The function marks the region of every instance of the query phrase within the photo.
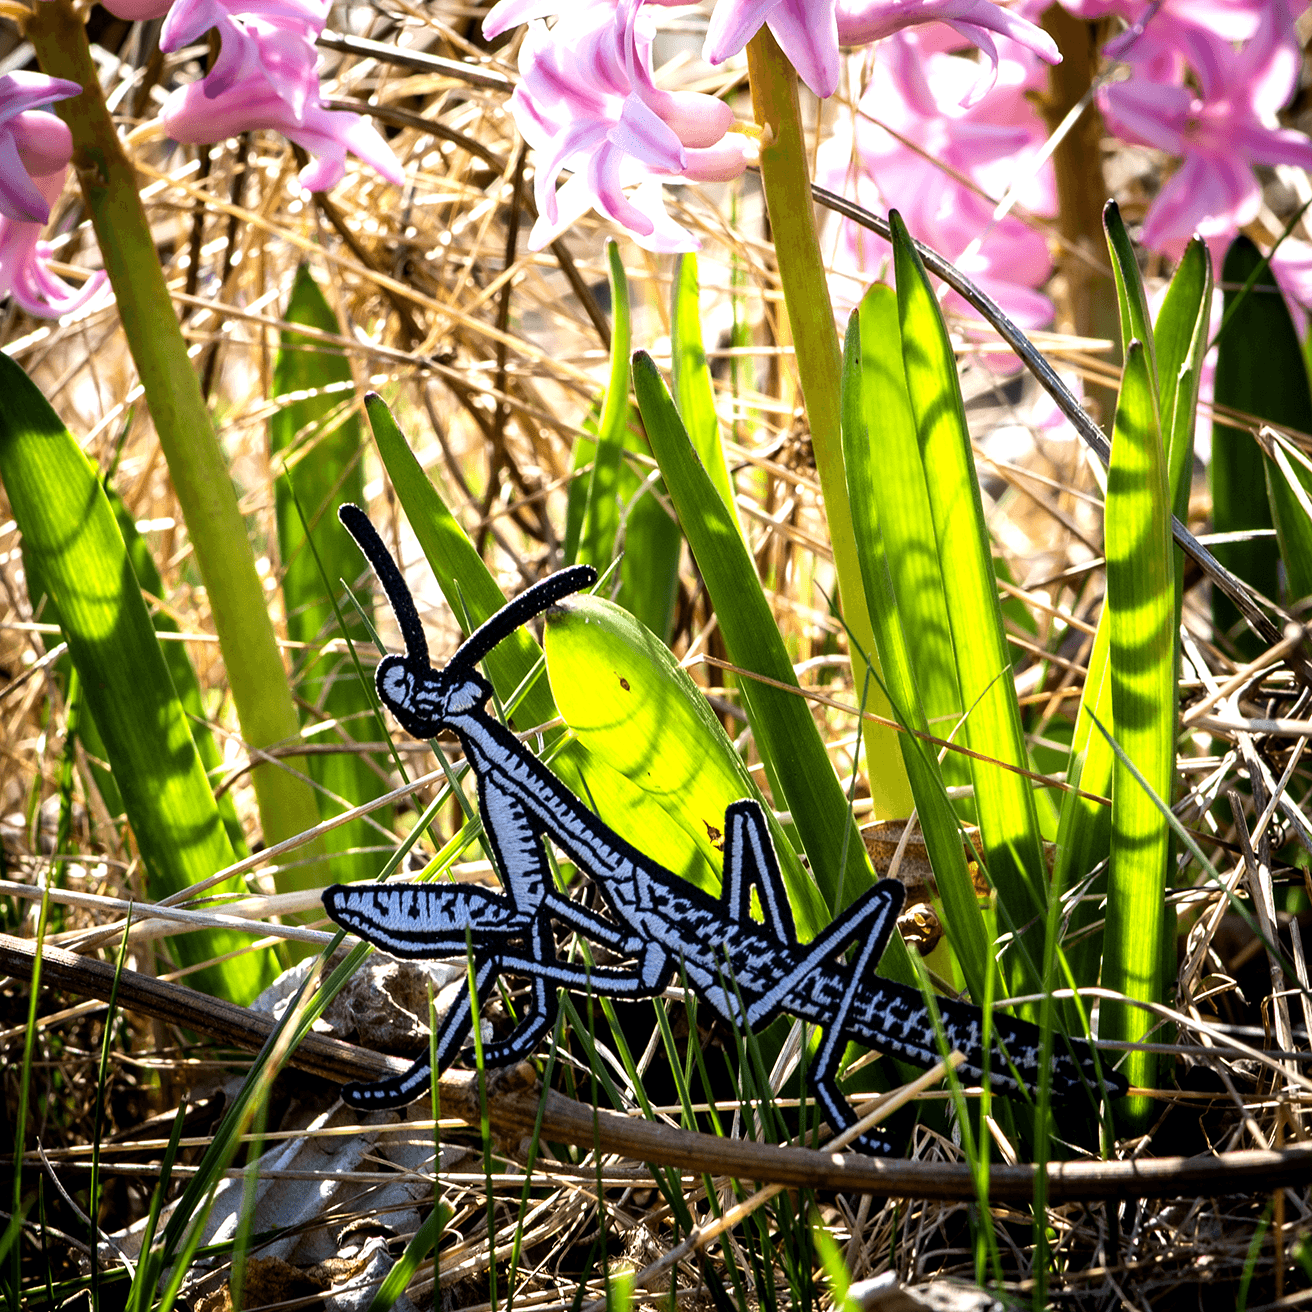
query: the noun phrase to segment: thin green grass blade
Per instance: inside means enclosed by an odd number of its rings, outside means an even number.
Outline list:
[[[579,553],[591,482],[591,471],[596,449],[595,438],[600,418],[603,394],[592,405],[579,427],[571,455],[571,476],[567,498],[565,530],[562,542],[563,565],[568,566],[578,563]]]
[[[641,413],[680,521],[708,589],[732,662],[783,687],[744,677],[740,685],[757,746],[791,813],[811,866],[811,872],[829,908],[835,913],[874,882],[864,847],[805,699],[785,689],[798,687],[793,669],[749,554],[725,504],[698,459],[668,391],[652,359],[640,351],[633,358],[634,385]]]
[[[99,1264],[100,1236],[96,1219],[100,1214],[100,1171],[109,1061],[117,1015],[117,997],[126,958],[132,919],[129,907],[116,959],[114,976],[107,1005],[96,1081],[93,1123],[91,1175],[88,1190],[88,1215],[93,1219],[89,1238],[91,1298],[92,1307],[98,1307],[100,1277]]]
[[[1211,261],[1206,243],[1197,235],[1187,246],[1162,303],[1155,325],[1159,386],[1159,411],[1173,501],[1173,513],[1183,521],[1187,518],[1198,385],[1202,355],[1205,351],[1213,288]],[[1178,555],[1179,565],[1183,565],[1183,552]]]
[[[865,419],[871,449],[861,463],[875,462],[875,472],[869,479],[875,516],[904,633],[916,653],[912,671],[930,733],[948,739],[956,732],[963,710],[924,469],[919,454],[915,421],[907,393],[896,291],[877,283],[868,290],[860,305],[861,379]],[[968,759],[950,752],[940,766],[945,784],[961,786],[971,782]],[[964,818],[973,819],[974,805],[969,801],[953,808]]]
[[[1288,346],[1292,335],[1278,319],[1283,303],[1268,269],[1264,270],[1247,292],[1238,291],[1261,264],[1262,256],[1251,240],[1241,234],[1231,245],[1223,262],[1222,281],[1225,287],[1225,329],[1220,335],[1214,389],[1214,402],[1278,424],[1308,411],[1306,374],[1295,337],[1292,358]],[[1210,469],[1214,529],[1220,534],[1273,528],[1265,469],[1251,434],[1218,421],[1213,424],[1213,448]],[[1217,544],[1216,554],[1220,562],[1271,599],[1279,597],[1279,545],[1270,536],[1250,541]],[[1214,588],[1211,611],[1218,633],[1234,633],[1237,650],[1249,660],[1260,652],[1264,644],[1242,624],[1235,606]],[[1292,427],[1303,428],[1308,421],[1293,420]]]
[[[620,831],[638,848],[655,856],[672,822],[684,831],[703,859],[695,881],[712,892],[719,892],[725,807],[744,797],[762,801],[799,926],[809,937],[830,921],[829,913],[720,723],[699,690],[666,647],[623,609],[596,596],[575,596],[548,611],[544,643],[552,689],[560,713],[593,758],[600,759],[631,781],[654,805],[625,818]]]
[[[1116,737],[1157,797],[1170,797],[1174,764],[1174,590],[1170,498],[1150,367],[1143,345],[1133,341],[1126,356],[1109,468],[1105,535],[1107,559],[1111,689]],[[1118,759],[1113,772],[1112,827],[1103,974],[1104,986],[1143,1001],[1161,1001],[1163,985],[1162,952],[1169,825],[1152,797]],[[1099,1017],[1103,1038],[1140,1041],[1150,1024],[1140,1009],[1104,1000]],[[1134,1086],[1155,1086],[1156,1054],[1132,1052],[1124,1070]],[[1147,1098],[1132,1098],[1126,1106],[1130,1124],[1143,1126],[1152,1104]]]
[[[617,243],[611,238],[606,243],[612,297],[613,317],[610,376],[598,426],[579,559],[603,572],[613,559],[620,519],[619,482],[625,431],[629,424],[630,388],[627,364],[630,346],[630,319],[628,285]]]
[[[897,324],[879,323],[879,310],[897,312],[890,288],[872,288],[873,314],[867,315],[865,303],[849,320],[844,352],[842,417],[845,468],[859,560],[888,698],[903,725],[920,733],[930,732],[917,687],[916,671],[923,663],[924,637],[917,633],[917,661],[912,660],[894,587],[879,512],[883,502],[875,486],[888,475],[885,453],[892,440],[872,441],[873,423],[907,421],[906,435],[915,443],[909,412],[891,411],[883,366],[889,363],[882,338],[867,355],[865,327],[892,332],[896,351]],[[948,798],[934,747],[905,733],[899,740],[918,815],[942,902],[948,939],[974,999],[985,996],[985,974],[993,968],[993,951],[967,865],[959,825]],[[864,383],[873,376],[875,384],[870,395],[864,394]]]
[[[470,627],[479,625],[504,605],[506,599],[487,567],[415,457],[382,398],[371,392],[364,401],[381,457],[408,518],[449,606],[457,617],[467,613]],[[509,699],[540,659],[540,650],[525,628],[508,635],[487,657],[484,664],[499,698]],[[517,719],[526,727],[547,723],[557,715],[546,678],[540,676],[522,698]],[[358,556],[349,577],[360,573]]]
[[[436,1247],[447,1224],[453,1215],[452,1209],[444,1203],[438,1203],[433,1209],[406,1246],[405,1250],[381,1283],[369,1307],[368,1312],[388,1312],[402,1295],[420,1265]]]
[[[646,476],[651,453],[636,423],[629,400],[628,356],[631,337],[628,285],[617,245],[612,241],[607,246],[614,313],[609,384],[599,407],[589,418],[575,443],[573,466],[576,471],[592,466],[586,478],[576,479],[570,490],[564,555],[567,563],[587,562],[604,574],[618,551],[622,553],[615,598],[653,631],[667,638],[673,629],[681,535]]]
[[[926,481],[963,702],[967,710],[963,733],[967,746],[1010,766],[1030,768],[1014,686],[1009,649],[1003,633],[997,586],[953,352],[940,310],[922,264],[899,214],[891,213],[904,368]],[[1043,912],[1046,902],[1046,872],[1035,805],[1028,780],[1018,774],[972,759],[975,799],[989,879],[998,893],[1001,924],[1019,935],[1007,957],[1005,973],[1015,992],[1033,992],[1041,977]]]
[[[20,368],[6,357],[0,359],[0,387],[6,398],[0,417],[0,474],[29,554],[39,561],[45,583],[54,598],[72,659],[81,677],[147,871],[150,896],[164,896],[196,884],[236,860],[183,710],[177,697],[112,510],[95,472],[62,422]],[[197,986],[242,1002],[251,1000],[272,977],[272,955],[248,952],[200,972]],[[229,931],[207,930],[175,937],[175,951],[184,962],[199,962],[245,947],[247,939]],[[239,880],[220,887],[240,890]]]
[[[282,462],[285,473],[275,484],[283,595],[289,639],[306,647],[295,655],[293,681],[302,703],[302,725],[337,719],[341,729],[314,734],[315,744],[347,744],[358,737],[373,738],[376,727],[370,691],[358,681],[349,653],[324,654],[323,644],[338,635],[337,615],[329,591],[341,577],[354,578],[359,566],[358,551],[335,517],[339,504],[364,500],[359,417],[353,412],[340,416],[352,397],[351,367],[340,349],[285,327],[274,367],[272,393],[281,403],[269,422],[270,453]],[[325,791],[318,794],[321,815],[328,820],[341,809],[328,793],[355,807],[372,800],[386,791],[386,765],[352,752],[308,757],[309,774]],[[378,829],[361,819],[330,832],[322,841],[334,861],[334,877],[348,881],[372,874],[380,863],[372,853],[344,854],[379,844]],[[305,264],[297,272],[285,314],[286,322],[338,335],[338,320]],[[367,630],[352,608],[345,613],[349,638],[356,643],[369,640]],[[372,816],[377,823],[390,828],[391,807]],[[314,547],[307,542],[307,523]]]
[[[676,405],[698,457],[741,533],[742,527],[737,511],[732,480],[727,466],[721,441],[712,380],[707,363],[702,335],[698,267],[695,254],[685,253],[677,257],[672,285],[671,324],[672,390]]]

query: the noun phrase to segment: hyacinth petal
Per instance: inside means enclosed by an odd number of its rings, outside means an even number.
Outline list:
[[[369,166],[389,183],[398,186],[404,185],[405,176],[401,165],[381,134],[361,115],[339,111],[322,111],[324,127],[329,127],[335,139],[341,141],[347,150]],[[345,124],[336,123],[337,119],[348,119]]]
[[[820,98],[827,98],[837,89],[840,61],[836,9],[836,0],[781,0],[771,11],[768,22],[770,29],[801,80]]]
[[[229,19],[229,12],[216,0],[176,0],[167,11],[159,36],[159,49],[165,53],[171,53],[198,40],[212,28],[225,26]]]
[[[608,217],[639,237],[648,236],[655,226],[650,219],[630,203],[624,193],[622,177],[623,153],[608,142],[592,154],[587,163],[587,177],[597,208]]]
[[[567,0],[498,0],[485,16],[482,28],[483,36],[490,41],[511,28],[559,13],[566,7]]]
[[[168,11],[174,0],[108,0],[104,7],[118,18],[129,22],[146,21],[163,17]]]
[[[708,62],[715,65],[740,52],[771,15],[780,0],[718,0],[708,26],[703,53]]]
[[[30,177],[21,157],[13,135],[7,131],[0,131],[0,215],[15,222],[44,224],[49,218],[49,206]]]
[[[560,171],[572,157],[600,149],[605,144],[608,128],[605,123],[585,122],[576,125],[562,135],[551,154],[538,162],[536,169],[535,193],[540,213],[554,224],[556,220],[556,196],[555,181]]]
[[[946,20],[948,26],[964,39],[973,44],[984,54],[987,67],[970,85],[960,103],[964,108],[972,108],[985,98],[993,89],[997,82],[999,66],[999,54],[995,43],[987,30],[974,24],[950,20]]]
[[[1187,154],[1178,172],[1168,181],[1154,201],[1145,219],[1142,237],[1145,246],[1174,254],[1197,232],[1205,237],[1233,231],[1253,218],[1260,204],[1260,188],[1245,162]]]
[[[632,207],[642,213],[652,227],[649,234],[635,239],[643,248],[658,253],[673,253],[700,250],[700,244],[694,236],[671,217],[666,209],[662,184],[659,178],[650,178],[640,183],[628,197]]]
[[[739,134],[728,134],[722,141],[709,148],[689,148],[686,152],[686,161],[681,177],[687,181],[710,182],[728,181],[740,176],[745,172],[748,162],[749,140]]]
[[[40,317],[61,317],[84,308],[99,297],[107,282],[107,275],[103,270],[94,272],[78,289],[52,273],[46,262],[54,255],[48,242],[37,242],[33,257],[16,282],[13,294],[15,299],[27,312]]]
[[[49,77],[43,74],[20,71],[0,76],[0,130],[4,130],[11,119],[26,112],[42,108],[54,102],[71,98],[82,93],[82,88],[78,83],[65,79]]]
[[[9,296],[26,312],[36,317],[55,318],[82,308],[100,293],[107,278],[103,271],[95,272],[79,290],[65,283],[45,267],[53,252],[50,244],[40,240],[40,224],[16,223],[0,217],[0,297]]]
[[[990,31],[1009,38],[1050,64],[1060,63],[1060,54],[1051,36],[1033,23],[986,0],[918,0],[912,4],[904,0],[838,0],[837,15],[839,42],[847,46],[866,45],[910,26],[935,22],[946,22],[972,42],[978,44],[978,37],[963,30],[967,26]]]
[[[539,197],[539,216],[530,233],[528,244],[529,250],[538,251],[549,245],[593,207],[595,198],[589,189],[586,173],[576,173],[557,189],[550,189],[551,207],[550,215]]]
[[[1234,132],[1233,140],[1239,152],[1245,155],[1251,164],[1266,165],[1288,164],[1304,169],[1312,169],[1312,140],[1304,133],[1295,129],[1270,129],[1257,125],[1243,125]]]
[[[651,168],[668,173],[677,173],[684,167],[685,153],[682,143],[674,132],[647,106],[635,96],[626,98],[617,121],[607,134],[608,141]]]
[[[29,110],[22,113],[10,122],[10,130],[25,170],[34,177],[65,170],[72,155],[72,134],[67,125],[54,114],[39,110]]]
[[[1158,148],[1171,153],[1182,153],[1185,148],[1184,128],[1194,107],[1194,98],[1185,87],[1168,86],[1141,78],[1103,87],[1098,96],[1099,106],[1109,125],[1116,134],[1129,141]]]

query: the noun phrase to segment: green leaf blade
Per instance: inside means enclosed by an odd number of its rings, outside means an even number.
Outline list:
[[[302,725],[326,719],[339,721],[339,730],[315,733],[315,743],[344,745],[377,736],[371,692],[358,681],[350,653],[325,654],[321,647],[340,632],[330,589],[358,572],[358,552],[335,518],[338,505],[365,499],[358,414],[339,415],[352,397],[352,373],[342,350],[285,327],[274,367],[272,396],[283,401],[268,424],[271,455],[283,457],[286,473],[275,485],[277,526],[283,571],[282,587],[289,639],[307,646],[295,659],[294,677],[303,704]],[[386,790],[386,773],[358,753],[309,756],[309,775],[320,785],[319,810],[326,820],[340,811],[334,795],[353,807],[373,800]],[[333,856],[335,878],[350,880],[373,874],[381,862],[373,853],[354,850],[378,846],[381,836],[372,824],[359,819],[324,835],[325,850]],[[306,264],[296,274],[284,321],[337,335],[341,326]],[[352,644],[368,643],[368,632],[354,606],[341,611]],[[391,812],[389,807],[373,815],[374,822],[390,828]]]
[[[1223,263],[1222,282],[1226,285],[1224,329],[1220,335],[1215,381],[1215,403],[1300,432],[1312,430],[1312,406],[1302,354],[1285,305],[1268,267],[1259,271],[1263,257],[1251,240],[1241,234],[1231,245]],[[1275,528],[1272,506],[1283,502],[1279,486],[1273,484],[1269,495],[1267,460],[1258,457],[1251,433],[1217,421],[1213,429],[1213,454],[1210,468],[1214,527],[1219,533]],[[1269,537],[1218,545],[1216,555],[1222,563],[1269,598],[1278,599],[1281,544]],[[1240,622],[1236,608],[1214,589],[1212,607],[1214,623],[1221,632],[1232,632]],[[1236,645],[1248,659],[1262,651],[1262,642],[1241,626]],[[1243,290],[1250,277],[1254,279],[1252,288]]]
[[[1174,583],[1169,490],[1150,367],[1143,345],[1133,342],[1127,353],[1113,439],[1106,510],[1107,608],[1110,614],[1110,682],[1117,741],[1157,798],[1170,800],[1174,765]],[[1147,1002],[1161,1001],[1163,985],[1162,952],[1170,826],[1158,804],[1119,757],[1113,769],[1111,845],[1103,981],[1106,987]],[[1139,1041],[1153,1022],[1138,1008],[1108,1001],[1099,1013],[1102,1037]],[[1133,1085],[1154,1086],[1156,1055],[1132,1051],[1124,1068]],[[1143,1124],[1151,1106],[1147,1099],[1134,1098],[1127,1106],[1132,1123]]]
[[[733,662],[754,673],[790,688],[797,688],[795,675],[751,558],[718,492],[700,463],[657,368],[646,352],[637,352],[633,362],[634,385],[643,420],[684,531],[707,586]],[[836,911],[873,883],[863,845],[807,704],[800,696],[756,679],[744,678],[740,683],[757,745],[791,812],[817,884],[830,908]]]
[[[963,732],[966,745],[1008,766],[1030,768],[1012,676],[1010,653],[1003,632],[997,585],[953,354],[942,316],[924,270],[899,214],[891,213],[905,374],[928,491],[963,703],[967,710]],[[1008,957],[1007,974],[1017,991],[1034,991],[1040,979],[1042,954],[1037,945],[1042,929],[1022,933],[1028,925],[1042,926],[1046,901],[1046,872],[1035,804],[1027,778],[984,761],[972,760],[975,798],[989,876],[998,893],[1000,913],[1019,937]]]
[[[468,616],[469,632],[499,610],[507,601],[494,577],[415,457],[384,401],[374,392],[365,397],[366,408],[380,456],[408,518],[450,608],[457,617]],[[528,632],[521,628],[507,636],[487,657],[484,664],[499,698],[508,700],[540,660],[541,650]],[[552,721],[557,713],[546,679],[539,676],[523,696],[516,719],[527,727]]]
[[[719,892],[725,808],[741,798],[753,798],[764,805],[783,874],[802,931],[813,936],[828,920],[828,913],[747,769],[703,695],[664,644],[623,609],[599,597],[580,595],[567,599],[548,612],[543,640],[553,692],[563,718],[589,753],[626,777],[654,804],[644,812],[603,818],[643,851],[712,892]],[[701,872],[691,876],[658,853],[672,819],[687,835],[701,857]]]
[[[891,325],[895,334],[888,339],[886,312],[897,313],[891,289],[875,287],[849,322],[844,355],[842,419],[845,467],[858,555],[886,689],[895,714],[905,727],[927,734],[929,729],[917,686],[915,669],[903,626],[879,516],[884,504],[876,489],[888,475],[886,455],[890,441],[872,442],[874,424],[905,424],[904,434],[914,443],[914,427],[903,387],[901,408],[881,351],[891,346],[897,352],[896,318]],[[993,951],[966,862],[961,833],[946,790],[934,747],[903,733],[899,740],[918,815],[942,902],[948,937],[973,998],[986,997],[985,977],[992,968]],[[874,335],[867,353],[867,324]],[[1002,996],[999,978],[992,996]],[[923,644],[918,640],[915,650],[923,656]]]
[[[720,438],[713,386],[703,343],[697,258],[693,253],[678,256],[672,287],[671,342],[673,393],[677,408],[701,463],[741,531],[732,482]]]
[[[36,561],[57,608],[71,656],[101,736],[146,868],[150,896],[162,897],[190,887],[232,863],[235,858],[190,731],[187,716],[175,692],[114,515],[95,472],[62,422],[16,363],[0,355],[0,385],[7,399],[0,413],[0,473],[27,550]],[[198,985],[240,1001],[249,1001],[273,977],[270,953],[243,954],[197,973]],[[193,963],[242,949],[250,940],[233,932],[213,929],[175,937],[175,949],[183,961]],[[236,892],[242,886],[234,879],[225,887]]]

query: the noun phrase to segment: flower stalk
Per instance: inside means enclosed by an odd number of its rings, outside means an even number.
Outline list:
[[[26,32],[46,73],[79,83],[83,93],[58,105],[73,135],[73,159],[124,327],[204,581],[244,739],[252,749],[266,748],[297,737],[298,719],[237,497],[180,329],[139,195],[135,171],[123,150],[101,91],[85,29],[70,0],[46,0],[35,7]],[[297,757],[284,763],[259,765],[252,774],[266,843],[273,844],[318,824],[318,809]],[[309,888],[325,880],[313,862],[299,864],[290,885]]]
[[[853,675],[859,691],[865,684],[866,666],[861,653],[869,655],[872,675],[879,676],[872,623],[866,606],[843,462],[841,430],[841,357],[811,197],[807,154],[801,120],[797,75],[768,28],[762,26],[746,47],[755,118],[762,129],[760,168],[786,309],[794,340],[798,373],[828,520],[844,620],[851,634]],[[913,803],[895,731],[867,721],[863,728],[870,790],[877,817],[907,817]],[[880,684],[872,676],[865,706],[876,714],[891,718],[891,708]]]

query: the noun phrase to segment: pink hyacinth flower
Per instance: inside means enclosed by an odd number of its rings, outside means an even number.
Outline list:
[[[840,45],[863,45],[914,25],[938,22],[947,23],[959,36],[979,47],[992,62],[995,75],[999,56],[992,34],[1004,35],[1051,64],[1061,59],[1054,42],[1041,28],[987,0],[718,0],[708,29],[705,56],[714,65],[741,51],[764,22],[806,85],[820,97],[832,96],[838,85]],[[982,87],[966,89],[967,99],[979,99],[992,83],[986,78]]]
[[[1304,133],[1278,127],[1275,116],[1295,89],[1301,61],[1291,10],[1285,0],[1266,0],[1255,32],[1236,54],[1230,43],[1200,29],[1192,30],[1188,58],[1198,92],[1181,83],[1140,75],[1138,62],[1132,79],[1102,88],[1100,106],[1109,127],[1121,138],[1182,156],[1181,165],[1154,200],[1145,221],[1142,240],[1149,247],[1177,255],[1196,231],[1217,249],[1257,215],[1262,190],[1252,171],[1255,166],[1285,163],[1312,169],[1312,142]],[[1159,73],[1163,63],[1155,55],[1150,71]]]
[[[39,112],[41,107],[80,94],[82,88],[75,82],[27,72],[16,72],[0,77],[0,215],[16,221],[45,223],[49,217],[49,201],[34,183],[31,174],[44,174],[64,169],[71,155],[71,138],[63,122],[49,113]]]
[[[389,181],[400,186],[404,179],[400,165],[382,137],[359,114],[328,111],[322,104],[317,75],[317,52],[309,29],[300,15],[268,19],[249,13],[235,14],[217,5],[196,5],[188,16],[195,21],[177,24],[169,31],[172,40],[182,43],[197,24],[211,18],[222,22],[223,45],[216,66],[206,78],[174,91],[162,107],[160,119],[173,139],[192,144],[216,142],[248,130],[275,129],[313,156],[300,175],[301,184],[310,191],[329,190],[343,177],[348,149]]]
[[[535,185],[539,217],[529,239],[531,249],[540,249],[591,207],[628,229],[640,244],[654,251],[695,250],[697,241],[667,213],[661,189],[666,182],[728,180],[746,169],[747,139],[728,131],[734,116],[725,103],[701,93],[674,93],[656,87],[651,72],[652,31],[639,0],[594,0],[564,14],[552,29],[535,23],[519,50],[521,81],[510,101],[517,125],[537,154]],[[518,22],[562,7],[511,0],[493,8],[484,26],[491,36]],[[555,183],[564,169],[574,174],[558,191]]]
[[[961,105],[961,95],[978,75],[975,62],[943,52],[927,53],[917,34],[904,31],[878,47],[872,78],[858,105],[853,128],[839,132],[820,148],[817,171],[820,182],[880,214],[897,207],[912,235],[951,260],[986,291],[1019,326],[1032,330],[1051,321],[1052,303],[1037,289],[1053,271],[1045,238],[1012,215],[993,221],[994,202],[1017,180],[1032,174],[1018,198],[1029,212],[1047,215],[1056,211],[1055,184],[1050,163],[1035,171],[1033,161],[1045,139],[1044,125],[1024,93],[1035,81],[1038,65],[1032,56],[1001,59],[997,85],[975,105]],[[842,222],[834,262],[833,300],[841,310],[856,302],[865,285],[882,273],[891,249],[882,239],[852,223]],[[971,319],[975,313],[953,292],[945,303]],[[999,369],[1016,367],[1010,355],[989,355],[987,363]]]
[[[162,17],[168,12],[174,0],[109,0],[105,7],[117,17],[126,21],[144,21]]]
[[[47,268],[53,249],[40,234],[62,192],[73,143],[68,127],[54,115],[36,107],[80,94],[78,83],[19,71],[0,78],[0,297],[11,296],[27,312],[39,317],[57,317],[85,306],[105,284],[104,272],[95,273],[79,290],[68,285]]]

